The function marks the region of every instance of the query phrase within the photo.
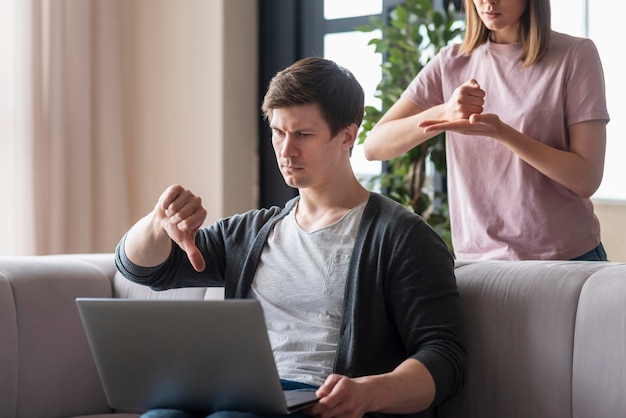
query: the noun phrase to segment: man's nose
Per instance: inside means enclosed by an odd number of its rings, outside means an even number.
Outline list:
[[[282,158],[289,158],[293,157],[297,154],[297,150],[295,144],[295,139],[294,134],[286,133],[280,152]]]

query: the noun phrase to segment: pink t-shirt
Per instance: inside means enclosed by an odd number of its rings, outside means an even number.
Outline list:
[[[456,134],[449,131],[447,138],[448,187],[453,245],[457,259],[571,259],[595,248],[600,243],[600,226],[590,199],[582,198],[539,172],[493,138]],[[419,107],[426,109],[445,102],[459,85],[474,77],[486,92],[484,112],[497,114],[503,122],[539,141],[558,149],[569,149],[568,127],[579,122],[594,120],[609,120],[606,104],[603,71],[596,47],[590,40],[552,32],[549,49],[541,61],[523,70],[520,62],[521,44],[506,45],[488,42],[477,49],[469,56],[458,55],[458,44],[446,47],[423,69],[407,88],[403,95],[413,100]]]

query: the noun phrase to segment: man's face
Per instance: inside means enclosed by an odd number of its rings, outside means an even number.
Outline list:
[[[322,187],[331,183],[336,179],[339,165],[344,158],[349,158],[349,151],[351,144],[345,144],[345,130],[341,130],[335,138],[331,137],[330,129],[323,117],[318,104],[308,104],[293,107],[273,109],[271,114],[270,127],[272,131],[272,143],[279,168],[287,185],[296,188]]]

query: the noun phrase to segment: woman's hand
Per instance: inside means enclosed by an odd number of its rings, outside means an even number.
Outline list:
[[[455,121],[461,119],[468,119],[471,115],[483,113],[483,108],[485,95],[485,91],[481,89],[479,84],[474,78],[466,82],[455,89],[450,99],[446,102],[444,106],[448,121]]]
[[[423,132],[444,131],[450,131],[462,134],[491,137],[496,137],[501,129],[502,123],[498,116],[494,114],[472,114],[466,119],[458,119],[450,121],[444,121],[431,120],[420,122],[417,126],[425,131]]]

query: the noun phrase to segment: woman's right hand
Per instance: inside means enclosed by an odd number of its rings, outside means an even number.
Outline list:
[[[480,85],[474,78],[466,82],[455,89],[451,97],[445,104],[445,112],[448,117],[446,118],[449,122],[461,119],[468,119],[473,114],[479,114],[483,112],[483,108],[485,95],[485,91],[481,89]]]

